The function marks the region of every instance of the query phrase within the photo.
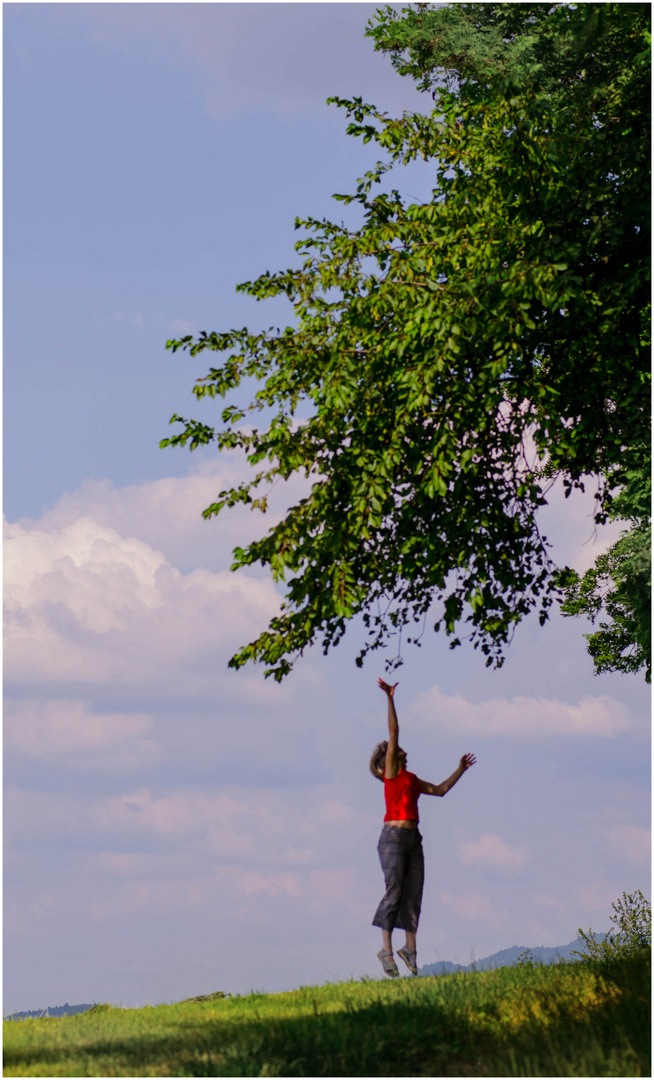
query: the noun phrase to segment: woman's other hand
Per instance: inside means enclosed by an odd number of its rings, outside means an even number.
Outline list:
[[[460,767],[465,771],[466,770],[476,763],[476,758],[474,754],[469,753],[462,756],[460,763]]]
[[[382,678],[378,678],[378,683],[379,687],[389,696],[392,698],[394,694],[394,691],[398,683],[393,684],[392,686],[384,681]]]

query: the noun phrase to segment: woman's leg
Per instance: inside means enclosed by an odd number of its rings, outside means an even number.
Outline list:
[[[396,927],[406,930],[406,948],[412,953],[416,954],[416,935],[420,913],[424,880],[424,860],[420,833],[416,830],[412,835],[412,845],[407,864],[403,885],[402,901],[395,922]]]
[[[402,903],[403,889],[408,859],[408,850],[407,837],[399,834],[408,832],[403,829],[384,830],[378,846],[378,851],[386,885],[386,892],[374,916],[373,925],[381,927],[383,935],[383,951],[392,950],[391,937],[392,931],[396,924],[396,917]]]

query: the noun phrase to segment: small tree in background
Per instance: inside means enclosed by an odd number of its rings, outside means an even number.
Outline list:
[[[607,934],[603,940],[597,940],[591,928],[586,933],[579,927],[578,934],[584,946],[584,952],[573,951],[573,955],[586,959],[605,961],[628,957],[651,948],[651,906],[639,889],[633,894],[623,893],[620,899],[612,903],[614,914],[609,918],[616,928],[616,932]]]

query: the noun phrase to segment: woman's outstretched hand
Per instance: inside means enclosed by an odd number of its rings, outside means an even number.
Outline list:
[[[466,770],[476,763],[476,758],[474,754],[469,753],[462,756],[460,763],[460,767],[464,770]]]
[[[378,680],[378,685],[385,693],[391,697],[393,697],[395,689],[398,683],[391,685],[387,683],[380,677]]]

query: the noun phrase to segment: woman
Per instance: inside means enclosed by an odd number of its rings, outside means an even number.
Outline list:
[[[376,747],[369,764],[372,774],[385,783],[386,814],[378,848],[387,890],[376,912],[372,924],[382,929],[383,939],[382,950],[377,954],[387,975],[397,977],[399,973],[393,957],[391,935],[395,927],[406,930],[406,945],[397,952],[411,972],[417,976],[416,934],[420,912],[424,874],[424,865],[421,836],[418,827],[417,801],[420,794],[443,796],[451,789],[461,776],[476,760],[474,754],[464,754],[455,772],[444,782],[438,785],[423,781],[406,770],[407,754],[398,744],[399,727],[394,702],[394,693],[397,683],[391,686],[379,678],[379,686],[387,694],[389,739]]]

